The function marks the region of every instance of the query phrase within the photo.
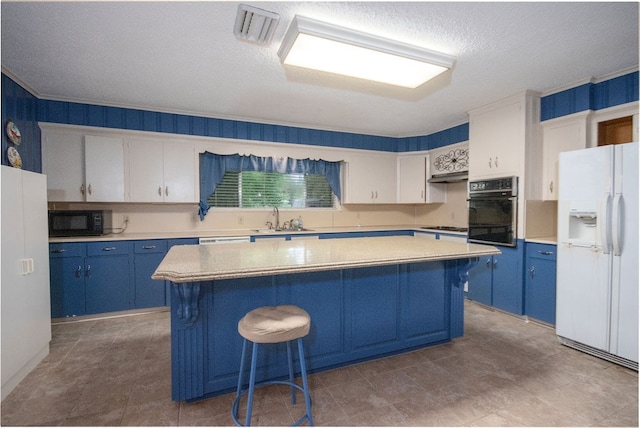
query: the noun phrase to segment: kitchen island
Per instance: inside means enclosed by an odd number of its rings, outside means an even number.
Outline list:
[[[312,321],[311,333],[305,339],[308,369],[314,372],[449,341],[463,334],[463,288],[468,270],[480,256],[501,254],[495,247],[454,242],[426,240],[407,236],[289,241],[274,241],[221,245],[190,245],[172,247],[153,275],[154,279],[171,281],[172,397],[174,401],[193,401],[232,390],[236,386],[242,341],[237,331],[237,322],[246,313],[259,306],[289,304],[300,306],[310,314]],[[281,349],[262,355],[257,376],[260,380],[277,378],[286,375],[286,353]]]

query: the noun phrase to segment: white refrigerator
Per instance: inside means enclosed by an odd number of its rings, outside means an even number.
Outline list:
[[[560,154],[559,165],[556,331],[561,343],[638,370],[638,284],[639,280],[638,223],[638,142],[619,145],[598,147]]]

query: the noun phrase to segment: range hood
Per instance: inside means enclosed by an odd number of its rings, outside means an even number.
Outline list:
[[[464,181],[468,180],[468,171],[461,171],[461,172],[438,174],[432,175],[428,180],[429,183],[451,183]]]

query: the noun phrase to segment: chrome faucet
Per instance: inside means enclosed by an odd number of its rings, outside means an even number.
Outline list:
[[[276,216],[275,217],[275,228],[277,231],[280,227],[279,218],[279,211],[278,207],[274,207],[273,210],[272,215]]]

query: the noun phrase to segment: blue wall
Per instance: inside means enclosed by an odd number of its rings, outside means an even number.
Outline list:
[[[41,173],[41,134],[37,122],[44,122],[200,136],[284,143],[397,152],[428,150],[445,146],[468,140],[470,126],[466,123],[429,135],[397,138],[265,124],[149,111],[60,101],[38,99],[7,76],[2,73],[2,122],[4,127],[8,118],[12,118],[22,133],[23,143],[18,148],[25,169]],[[638,100],[638,72],[628,74],[595,84],[586,84],[541,98],[541,121],[586,110],[597,110]],[[2,165],[8,165],[6,153],[9,144],[5,133],[2,146]]]
[[[16,147],[21,157],[23,165],[23,169],[40,173],[42,172],[41,151],[41,132],[37,123],[38,119],[37,113],[39,100],[29,92],[24,89],[3,73],[1,79],[2,91],[2,165],[8,165],[7,152],[8,147],[13,145],[8,139],[6,132],[6,125],[8,120],[11,119],[19,129],[22,136],[22,143]]]
[[[598,83],[590,83],[582,85],[541,98],[541,121],[547,120],[587,110],[598,110],[639,100],[638,72],[635,72]]]

